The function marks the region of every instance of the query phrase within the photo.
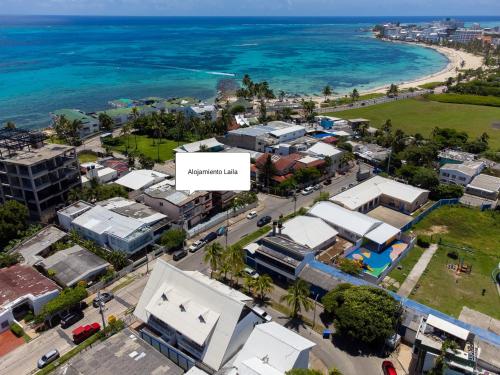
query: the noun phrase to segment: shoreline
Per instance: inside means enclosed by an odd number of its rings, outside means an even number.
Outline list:
[[[426,48],[432,49],[436,51],[447,58],[448,64],[442,69],[436,72],[407,81],[395,81],[369,89],[358,89],[360,95],[379,93],[386,93],[391,84],[396,84],[399,89],[407,89],[412,87],[416,88],[421,85],[433,82],[444,82],[450,77],[455,78],[458,74],[457,69],[476,69],[483,66],[483,57],[463,51],[441,46],[428,45],[423,43],[416,42],[394,41],[385,39],[381,39],[382,42],[403,44],[410,45],[415,45]],[[306,95],[301,98],[312,100],[319,104],[324,103],[324,96],[320,95]],[[344,98],[348,93],[337,95],[332,95],[331,98]],[[463,68],[460,66],[462,61],[466,62]]]

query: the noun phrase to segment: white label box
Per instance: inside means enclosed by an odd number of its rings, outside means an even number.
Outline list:
[[[187,191],[191,193],[197,191],[249,191],[251,187],[250,174],[250,168],[251,162],[249,153],[227,153],[205,152],[200,152],[196,153],[177,153],[175,157],[176,169],[176,190]]]

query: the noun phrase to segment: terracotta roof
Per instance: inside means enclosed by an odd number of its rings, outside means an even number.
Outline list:
[[[330,136],[329,137],[325,137],[321,139],[321,141],[328,144],[335,143],[339,140],[336,137]]]
[[[296,161],[302,158],[303,156],[299,154],[291,154],[287,156],[280,157],[280,159],[274,163],[274,165],[277,171],[283,171],[287,169],[292,168]]]
[[[292,177],[293,175],[294,174],[290,173],[283,176],[274,176],[270,179],[276,182],[280,183]]]
[[[52,291],[60,289],[55,282],[47,278],[31,267],[18,264],[7,268],[0,269],[0,306],[24,296],[31,294],[34,296],[42,295]]]

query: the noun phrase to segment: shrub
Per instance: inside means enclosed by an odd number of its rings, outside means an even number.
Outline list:
[[[447,256],[450,258],[455,260],[458,259],[459,255],[458,251],[454,250],[453,250],[449,252],[448,251]]]
[[[338,262],[338,267],[344,272],[352,275],[356,275],[360,273],[361,269],[359,265],[354,261],[346,258],[340,258]]]
[[[15,323],[12,323],[10,326],[10,330],[13,332],[16,337],[23,337],[24,335],[24,331],[22,327]]]
[[[430,245],[430,239],[426,236],[419,236],[417,239],[417,245],[423,248],[428,248]]]
[[[46,318],[51,316],[56,313],[67,309],[78,304],[80,302],[87,297],[88,294],[86,289],[80,286],[76,286],[78,287],[64,289],[58,296],[48,302],[43,308],[41,314],[37,318],[38,321],[42,321]]]
[[[31,311],[27,313],[24,317],[24,321],[26,322],[30,322],[34,320],[34,315]]]

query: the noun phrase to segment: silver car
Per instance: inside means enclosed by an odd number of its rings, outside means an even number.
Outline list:
[[[43,368],[60,357],[60,355],[57,349],[53,349],[42,356],[38,361],[37,365],[39,369]]]

